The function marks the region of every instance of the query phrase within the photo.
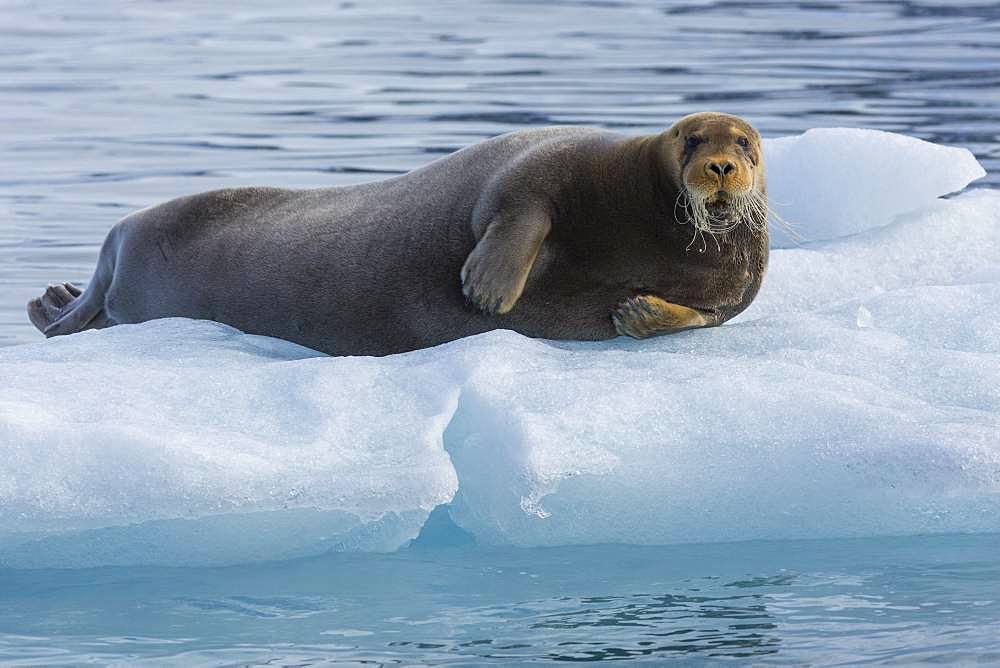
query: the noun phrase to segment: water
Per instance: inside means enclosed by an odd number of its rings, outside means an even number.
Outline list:
[[[0,32],[0,346],[38,340],[22,306],[51,280],[87,281],[106,229],[126,212],[178,195],[239,183],[314,186],[350,183],[402,172],[481,138],[525,126],[572,122],[650,133],[691,111],[712,108],[746,116],[768,137],[837,125],[891,130],[971,149],[990,173],[979,185],[1000,187],[1000,5],[984,2],[560,2],[310,3],[288,0],[238,4],[5,2]],[[76,571],[0,571],[0,661],[51,665],[96,662],[311,664],[325,662],[463,663],[619,659],[794,662],[1000,660],[1000,537],[985,535],[643,548],[608,546],[529,550],[426,547],[388,555],[332,555],[312,560],[215,569],[113,568]]]
[[[314,665],[326,662],[428,665],[623,660],[788,663],[841,663],[871,661],[1000,661],[1000,536],[941,536],[937,537],[656,547],[596,546],[529,550],[468,548],[411,549],[390,555],[336,555],[301,561],[217,569],[117,569],[0,573],[0,661],[35,659],[44,665],[118,661],[154,665]]]

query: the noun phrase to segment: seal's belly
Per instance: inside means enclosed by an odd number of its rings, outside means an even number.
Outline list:
[[[618,336],[610,314],[626,299],[642,294],[655,295],[669,302],[717,315],[720,323],[734,316],[746,306],[756,291],[760,277],[755,275],[746,262],[716,255],[669,258],[658,261],[640,257],[630,271],[622,272],[619,264],[614,276],[597,271],[592,273],[582,269],[579,261],[549,251],[538,270],[532,273],[525,291],[515,308],[506,315],[491,318],[492,326],[512,329],[528,336],[555,339],[604,340]]]
[[[672,272],[668,278],[657,285],[655,292],[668,301],[700,310],[721,313],[726,320],[737,313],[732,311],[747,301],[747,292],[754,289],[754,274],[744,261],[739,263],[712,264],[708,265],[689,263]]]

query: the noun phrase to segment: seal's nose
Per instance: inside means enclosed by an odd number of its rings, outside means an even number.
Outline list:
[[[717,175],[721,178],[729,174],[735,170],[735,165],[729,161],[720,162],[712,161],[708,161],[705,166],[706,173],[710,175],[713,173]]]

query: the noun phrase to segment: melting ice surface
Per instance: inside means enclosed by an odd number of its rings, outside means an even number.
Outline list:
[[[339,550],[394,550],[416,536],[433,508],[448,503],[452,520],[482,543],[528,546],[612,542],[647,544],[756,539],[1000,531],[1000,192],[974,191],[941,201],[984,173],[969,152],[886,133],[839,128],[767,142],[769,187],[774,208],[810,241],[796,248],[778,237],[763,291],[745,315],[723,327],[639,342],[623,339],[597,344],[540,341],[500,330],[428,350],[384,358],[330,358],[286,342],[246,335],[217,323],[175,319],[123,326],[0,351],[0,565],[41,567],[147,563],[206,564],[276,559]]]

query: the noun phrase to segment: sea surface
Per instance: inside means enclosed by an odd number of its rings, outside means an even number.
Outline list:
[[[834,665],[876,663],[1000,663],[1000,536],[940,536],[936,537],[772,542],[657,547],[593,546],[539,549],[413,548],[389,555],[337,554],[307,560],[213,569],[124,568],[65,571],[0,571],[0,662],[28,665],[73,665],[91,662],[157,666],[244,665],[465,665],[625,661]]]
[[[404,172],[480,139],[516,129],[547,124],[585,124],[638,133],[658,131],[688,112],[711,109],[743,115],[770,138],[830,126],[876,128],[969,148],[989,172],[976,187],[1000,187],[1000,4],[991,2],[694,1],[406,2],[30,2],[0,1],[0,346],[39,340],[22,307],[51,281],[87,282],[107,228],[133,210],[179,195],[226,186],[260,184],[312,187],[370,180]],[[640,547],[600,546],[525,549],[476,547],[446,522],[397,554],[333,554],[306,560],[215,568],[0,569],[0,665],[124,664],[131,665],[505,664],[616,660],[812,664],[951,662],[1000,663],[1000,535],[977,535]]]

